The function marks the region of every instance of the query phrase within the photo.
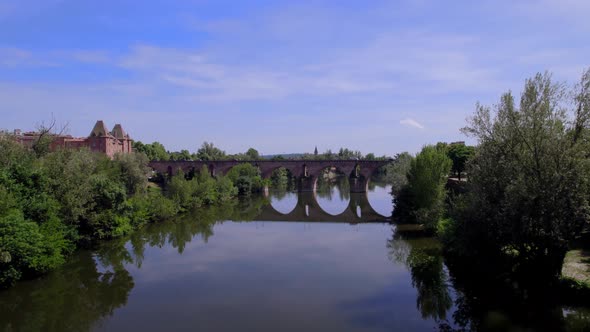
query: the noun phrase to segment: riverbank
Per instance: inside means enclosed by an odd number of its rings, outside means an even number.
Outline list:
[[[577,250],[572,250],[567,253],[564,262],[562,270],[562,275],[563,277],[572,279],[576,281],[584,284],[590,289],[590,251],[583,249],[575,249]]]

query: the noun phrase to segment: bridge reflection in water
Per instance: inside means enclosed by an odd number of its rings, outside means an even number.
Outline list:
[[[297,195],[297,202],[294,208],[288,213],[282,213],[278,211],[270,204],[265,205],[255,220],[260,221],[317,222],[338,222],[355,224],[356,223],[381,222],[389,222],[390,218],[382,215],[375,211],[368,201],[368,197],[366,193],[350,193],[350,197],[348,205],[343,212],[337,215],[333,215],[326,212],[320,205],[317,200],[317,196],[315,192],[299,192]],[[266,192],[266,197],[271,200],[272,193]]]

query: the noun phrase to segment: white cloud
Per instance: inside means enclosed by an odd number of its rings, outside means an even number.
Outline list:
[[[5,47],[0,49],[0,65],[5,66],[13,67],[24,63],[31,59],[31,52],[21,49],[9,47]]]
[[[79,123],[93,122],[98,114],[106,114],[120,123],[119,117],[129,117],[129,124],[144,121],[133,134],[146,140],[161,139],[169,148],[193,148],[203,140],[212,140],[226,147],[242,145],[266,149],[268,153],[298,151],[319,144],[334,148],[342,146],[363,148],[367,141],[360,142],[349,135],[348,130],[366,132],[365,137],[380,137],[380,144],[371,139],[371,149],[378,153],[394,153],[401,149],[418,149],[422,143],[456,139],[464,118],[471,112],[476,101],[488,104],[496,101],[500,93],[508,89],[519,91],[525,78],[538,71],[551,70],[560,79],[577,79],[590,49],[563,36],[547,36],[537,30],[548,25],[529,24],[548,17],[544,14],[536,17],[528,4],[498,16],[499,6],[490,0],[485,10],[462,8],[476,20],[481,16],[515,29],[505,35],[498,31],[445,29],[445,20],[436,18],[432,24],[409,24],[399,22],[418,21],[436,9],[427,1],[408,0],[404,12],[398,2],[387,11],[375,4],[369,11],[343,7],[320,9],[308,5],[267,8],[247,17],[239,16],[219,21],[203,20],[189,23],[202,34],[207,33],[206,42],[153,44],[131,45],[126,49],[27,49],[0,47],[0,67],[8,67],[11,75],[19,76],[15,69],[60,64],[64,67],[59,80],[53,80],[54,71],[41,71],[30,81],[0,78],[0,98],[4,110],[17,111],[4,126],[26,121],[20,114],[27,114],[27,119],[53,111],[67,120],[80,117]],[[216,136],[215,130],[200,130],[197,137],[188,124],[198,122],[201,127],[204,122],[233,134]],[[402,130],[413,139],[402,139],[386,128],[397,122],[406,127],[429,130]],[[588,2],[567,0],[567,11],[584,13]],[[69,70],[78,70],[85,65],[81,73],[101,72],[92,79],[86,80],[93,75],[67,75]],[[245,129],[262,125],[266,127],[257,134]],[[361,115],[367,121],[360,130],[356,121]],[[283,140],[267,140],[270,131]],[[314,133],[301,138],[300,131]],[[557,7],[557,0],[542,0],[552,4]],[[245,141],[234,137],[250,137]],[[421,119],[422,124],[409,117]],[[555,35],[563,31],[555,28]],[[174,39],[182,41],[185,35]]]
[[[399,123],[405,126],[414,127],[420,129],[424,129],[424,126],[415,120],[411,118],[406,118],[402,120]]]
[[[24,49],[12,47],[0,47],[0,67],[31,67],[33,66],[38,67],[57,66],[58,64],[45,58],[36,57],[32,52]]]

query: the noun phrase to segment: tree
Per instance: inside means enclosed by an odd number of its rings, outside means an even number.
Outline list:
[[[466,166],[467,161],[473,156],[475,152],[475,148],[472,146],[467,146],[464,144],[452,144],[448,146],[447,155],[453,162],[451,171],[458,176],[458,179],[461,180],[461,175],[464,171]]]
[[[61,136],[65,132],[67,128],[67,124],[61,127],[59,131],[55,131],[56,127],[56,121],[52,114],[51,120],[47,126],[43,123],[39,124],[36,131],[38,135],[36,139],[33,143],[32,148],[37,156],[42,156],[46,154],[50,151],[51,144],[53,143],[56,136]]]
[[[222,160],[226,158],[226,153],[218,148],[214,146],[214,144],[205,141],[197,151],[196,156],[197,159],[205,161],[214,160]]]
[[[407,177],[408,182],[399,195],[395,199],[396,206],[394,211],[396,215],[409,222],[415,222],[423,225],[427,228],[433,230],[437,227],[438,223],[442,218],[444,213],[444,201],[446,197],[446,192],[445,187],[452,162],[446,155],[444,151],[434,146],[425,146],[417,156],[411,160],[410,167]]]
[[[148,167],[148,158],[143,154],[132,153],[134,154],[115,154],[114,162],[120,171],[119,177],[126,187],[128,194],[132,195],[136,193],[143,192],[147,187],[147,180],[152,170]]]
[[[407,152],[396,154],[394,161],[386,166],[386,182],[391,183],[392,185],[392,192],[394,196],[398,195],[401,190],[408,184],[407,175],[410,169],[412,161],[414,157]]]
[[[147,156],[150,161],[168,161],[170,158],[170,156],[163,145],[158,142],[154,142],[150,144],[144,144],[140,141],[133,142],[133,148],[135,152],[143,153]]]
[[[260,158],[259,152],[255,149],[253,148],[249,148],[246,153],[247,158],[250,160],[259,160]]]
[[[243,163],[245,164],[240,164],[233,167],[227,173],[226,177],[231,180],[234,185],[238,188],[238,193],[242,195],[248,195],[253,192],[260,192],[264,187],[267,183],[263,180],[260,174],[260,170],[256,167],[248,163]]]
[[[188,161],[192,160],[192,157],[189,151],[185,149],[184,149],[179,152],[178,151],[172,152],[170,154],[170,160],[175,161]]]
[[[476,110],[464,132],[478,139],[479,147],[469,166],[470,190],[466,210],[457,221],[455,239],[464,239],[463,249],[454,251],[464,255],[477,255],[481,253],[497,256],[521,277],[534,276],[533,280],[554,281],[560,276],[563,261],[569,244],[589,219],[590,165],[588,154],[590,147],[588,141],[582,138],[588,131],[590,115],[590,70],[584,74],[573,99],[575,109],[567,109],[567,95],[563,85],[553,83],[549,74],[538,74],[533,78],[527,80],[517,108],[511,92],[505,93],[494,109],[478,104]]]

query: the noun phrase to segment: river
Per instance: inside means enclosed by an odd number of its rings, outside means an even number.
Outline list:
[[[475,327],[492,330],[550,330],[581,331],[588,327],[590,311],[582,308],[519,309],[490,307],[453,281],[440,253],[440,246],[435,239],[422,237],[388,222],[392,207],[389,185],[372,184],[367,194],[348,194],[346,183],[339,182],[320,186],[316,195],[282,191],[235,201],[226,205],[200,209],[172,221],[149,225],[127,237],[103,243],[94,250],[79,251],[61,268],[38,280],[20,282],[14,288],[0,292],[0,330],[5,331],[398,331],[468,330]]]

